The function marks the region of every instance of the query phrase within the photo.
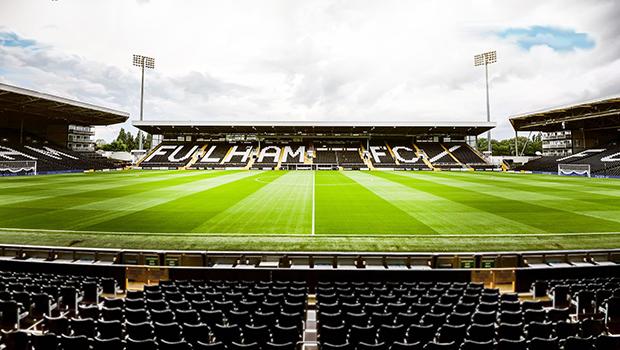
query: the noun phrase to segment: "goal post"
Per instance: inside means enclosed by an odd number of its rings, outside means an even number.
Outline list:
[[[7,172],[14,173],[27,172],[32,171],[36,176],[37,172],[37,161],[8,161],[0,160],[0,172]]]
[[[558,175],[585,175],[588,177],[592,176],[591,175],[590,170],[591,169],[589,164],[558,164]]]

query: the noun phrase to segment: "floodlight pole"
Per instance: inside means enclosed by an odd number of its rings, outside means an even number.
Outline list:
[[[145,58],[146,57],[142,56],[141,61],[141,68],[142,72],[141,83],[141,89],[140,110],[140,121],[143,121],[143,104],[144,86],[145,66]],[[143,148],[142,134],[138,130],[139,138],[139,150],[142,150]],[[488,100],[488,95],[487,98]]]
[[[140,121],[143,121],[143,106],[144,88],[145,68],[154,69],[154,59],[149,57],[133,54],[133,65],[140,67],[142,71],[141,82],[141,87],[140,110]],[[142,150],[143,146],[143,139],[142,134],[139,130],[138,132],[139,146],[139,150]]]
[[[490,110],[489,93],[488,72],[488,59],[487,61],[485,57],[485,64],[486,96],[487,118],[487,122],[490,122]],[[487,141],[488,139],[488,152],[490,152],[491,157],[492,155],[491,129],[489,129],[488,134]]]
[[[475,66],[479,66],[484,64],[485,68],[486,97],[487,117],[487,122],[490,122],[490,102],[489,93],[488,70],[488,64],[497,62],[496,50],[489,52],[474,56],[475,60]],[[490,128],[487,135],[488,151],[491,156],[492,154],[492,146],[491,131]]]

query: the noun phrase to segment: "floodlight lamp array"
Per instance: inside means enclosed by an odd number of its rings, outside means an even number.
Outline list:
[[[147,56],[135,55],[134,53],[133,58],[133,65],[139,67],[143,67],[147,68],[154,69],[154,58],[146,57]]]
[[[489,64],[495,63],[497,62],[497,58],[496,51],[492,51],[482,54],[476,55],[474,56],[475,60],[475,66],[479,66]]]

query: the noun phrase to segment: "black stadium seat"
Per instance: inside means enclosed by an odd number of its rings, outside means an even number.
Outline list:
[[[158,342],[159,348],[159,350],[189,350],[193,349],[192,345],[187,342],[183,340],[175,341],[171,341],[161,340]]]
[[[497,345],[497,350],[527,350],[528,347],[527,342],[525,339],[518,340],[500,339]]]
[[[136,340],[131,338],[127,338],[126,343],[126,350],[158,350],[158,345],[155,341],[150,339],[144,340]]]
[[[205,343],[198,341],[194,347],[194,350],[227,350],[227,349],[226,345],[222,342],[209,343]]]
[[[530,340],[529,345],[529,350],[560,350],[560,347],[558,343],[557,338],[548,339],[538,338],[534,338]]]
[[[460,349],[461,350],[495,350],[495,345],[493,341],[483,342],[478,342],[470,340],[466,340],[462,345]]]
[[[30,345],[29,337],[28,333],[24,331],[18,330],[9,331],[1,330],[2,335],[2,339],[5,345],[5,349],[10,350],[28,350]]]

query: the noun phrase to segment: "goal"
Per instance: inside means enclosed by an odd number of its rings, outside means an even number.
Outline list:
[[[6,161],[0,160],[0,172],[8,172],[12,173],[27,172],[33,172],[35,176],[37,173],[37,161]]]
[[[585,175],[588,177],[592,176],[591,175],[590,170],[590,165],[588,164],[558,164],[558,175]]]

